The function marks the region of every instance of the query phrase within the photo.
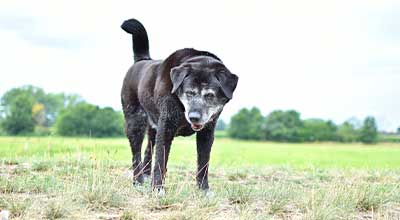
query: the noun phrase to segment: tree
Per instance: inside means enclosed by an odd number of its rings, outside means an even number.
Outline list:
[[[77,105],[77,104],[84,103],[85,101],[80,95],[76,94],[70,94],[60,93],[61,97],[62,95],[63,103],[63,108],[66,108]]]
[[[2,106],[0,104],[0,135],[3,135],[7,133],[4,131],[3,124],[5,118],[5,114]]]
[[[19,97],[23,96],[30,99],[35,104],[36,100],[35,96],[39,96],[44,92],[40,89],[32,86],[22,86],[24,87],[14,88],[8,91],[2,96],[1,101],[2,110],[5,116],[6,117],[11,114],[14,107],[15,102],[18,98]]]
[[[226,126],[226,122],[225,124],[224,120],[220,119],[218,119],[216,126],[216,130],[222,131],[225,130]]]
[[[61,111],[57,119],[56,124],[56,129],[58,134],[66,136],[92,136],[99,137],[114,136],[118,136],[123,135],[123,121],[122,114],[113,110],[112,108],[107,107],[102,109],[97,106],[91,104],[85,103],[79,103],[79,104],[71,106]]]
[[[340,126],[339,127],[337,131],[338,140],[342,142],[355,142],[359,140],[359,136],[360,136],[359,132],[352,124],[347,121]]]
[[[97,112],[94,117],[92,123],[92,134],[93,136],[102,137],[107,137],[120,136],[124,135],[123,125],[124,123],[123,119],[123,115],[119,112],[114,111],[111,107],[107,107],[103,108],[97,108]]]
[[[400,134],[400,127],[398,127],[397,130],[397,134]]]
[[[369,116],[367,117],[366,117],[360,130],[360,141],[364,143],[375,143],[377,140],[378,134],[376,122],[374,117],[370,116]]]
[[[5,117],[2,123],[2,126],[6,133],[11,135],[24,134],[32,133],[34,129],[34,122],[32,116],[32,108],[34,101],[32,97],[26,94],[18,94],[11,100],[9,100],[7,107],[5,111]]]
[[[8,126],[7,128],[2,128],[12,135],[17,131],[24,133],[28,132],[32,132],[30,128],[32,124],[31,122],[33,119],[34,131],[42,131],[39,133],[49,133],[49,129],[54,123],[59,112],[63,109],[71,105],[75,105],[83,101],[78,95],[70,95],[62,93],[45,93],[43,89],[29,85],[20,87],[11,89],[4,94],[1,99],[1,110],[6,124],[3,123],[3,127]],[[21,97],[25,97],[25,99],[29,99],[29,102],[24,103],[19,103],[19,105],[24,105],[25,120],[21,120],[22,112],[14,107],[15,103]],[[28,112],[32,120],[26,121],[28,117]],[[17,123],[28,123],[25,125]],[[26,130],[21,128],[26,127]],[[30,111],[27,111],[29,107]],[[18,126],[21,129],[17,129]],[[19,113],[15,112],[19,111]]]
[[[309,119],[303,121],[303,127],[300,131],[299,133],[299,137],[301,141],[335,141],[337,138],[336,134],[337,126],[331,121],[325,121],[321,119]]]
[[[289,141],[291,142],[302,141],[301,134],[301,130],[303,127],[303,123],[300,118],[300,114],[294,110],[284,111],[278,110],[270,113],[267,117],[265,121],[264,132],[266,139],[270,140],[279,141]]]
[[[94,117],[96,110],[96,106],[87,103],[83,103],[75,106],[72,106],[61,111],[57,119],[56,124],[56,129],[58,134],[66,136],[81,136],[83,135],[90,136],[92,128],[91,127],[92,120]]]
[[[228,131],[229,136],[234,138],[243,139],[253,139],[258,140],[262,138],[261,127],[263,123],[263,117],[259,109],[255,107],[251,109],[243,108],[236,114],[232,117]]]

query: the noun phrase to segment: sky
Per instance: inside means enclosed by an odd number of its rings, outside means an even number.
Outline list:
[[[361,119],[369,115],[376,117],[380,130],[394,131],[400,124],[400,1],[338,1],[256,0],[150,1],[8,1],[0,0],[0,95],[14,87],[30,84],[43,88],[47,92],[79,93],[86,101],[102,106],[110,106],[116,109],[121,109],[119,94],[123,78],[133,61],[131,37],[119,28],[125,19],[136,18],[143,23],[149,35],[151,56],[155,59],[164,59],[176,50],[187,47],[209,51],[220,57],[228,68],[240,78],[233,98],[225,108],[221,118],[227,120],[241,108],[258,106],[265,115],[276,109],[294,109],[300,112],[303,119],[312,118],[330,119],[339,124],[353,117]]]

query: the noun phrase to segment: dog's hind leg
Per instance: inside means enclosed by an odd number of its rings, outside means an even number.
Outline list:
[[[127,105],[123,107],[125,119],[125,123],[126,134],[129,140],[132,154],[133,181],[133,184],[143,184],[143,168],[141,158],[141,148],[147,126],[148,125],[146,113],[140,105]]]
[[[149,126],[147,134],[148,136],[148,140],[147,147],[144,154],[143,171],[144,174],[149,176],[151,175],[152,159],[153,152],[155,143],[156,131],[157,133],[156,129],[152,128]]]

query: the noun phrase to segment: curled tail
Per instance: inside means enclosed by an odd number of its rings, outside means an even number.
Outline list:
[[[124,21],[121,27],[123,30],[132,35],[132,39],[134,56],[134,61],[137,62],[141,60],[150,60],[149,47],[149,45],[147,33],[144,27],[138,20],[134,19],[130,19],[125,21]]]

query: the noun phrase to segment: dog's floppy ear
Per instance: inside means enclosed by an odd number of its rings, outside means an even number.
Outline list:
[[[173,87],[171,92],[173,95],[182,83],[188,72],[187,68],[180,66],[179,66],[171,69],[170,73],[170,77],[172,82],[172,85]]]
[[[221,86],[223,92],[228,99],[232,99],[232,96],[235,89],[237,85],[238,80],[238,76],[229,72],[230,71],[221,71],[216,74],[216,78],[217,78]]]

